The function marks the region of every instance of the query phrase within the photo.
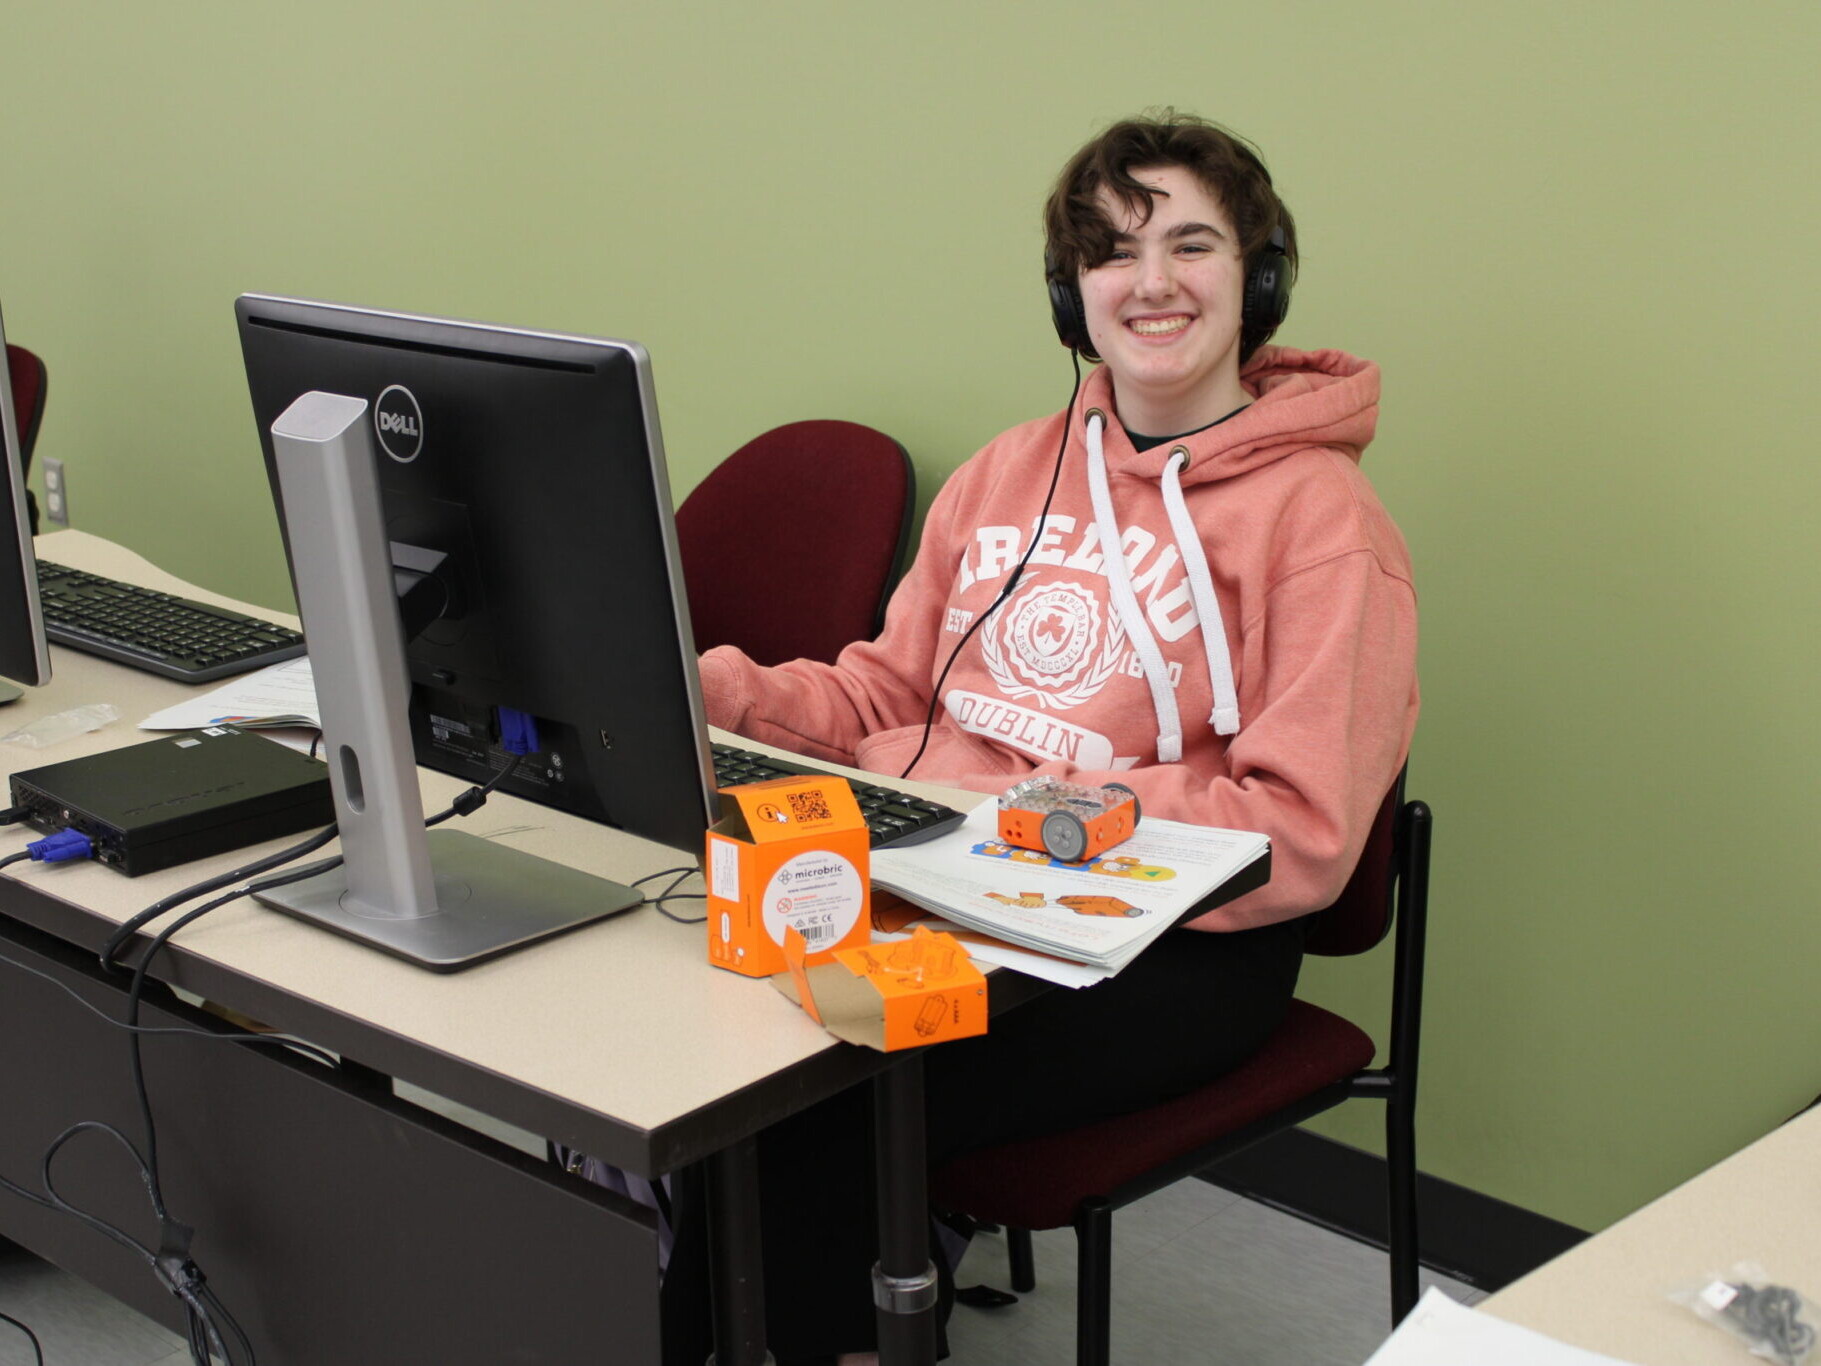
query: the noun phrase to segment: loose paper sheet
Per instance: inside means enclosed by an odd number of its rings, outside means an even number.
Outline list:
[[[1539,1333],[1459,1304],[1433,1286],[1380,1349],[1369,1358],[1365,1366],[1539,1366],[1633,1366],[1616,1358],[1562,1343]]]

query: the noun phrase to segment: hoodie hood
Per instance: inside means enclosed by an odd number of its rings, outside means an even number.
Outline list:
[[[1103,439],[1108,472],[1157,480],[1172,451],[1185,446],[1191,457],[1180,478],[1184,486],[1229,478],[1256,469],[1310,446],[1328,447],[1358,463],[1376,428],[1380,387],[1379,366],[1338,350],[1301,351],[1286,347],[1262,346],[1240,373],[1241,384],[1255,402],[1228,421],[1144,452],[1135,451],[1118,422],[1110,422]],[[1098,408],[1110,415],[1117,413],[1110,373],[1102,365],[1086,381],[1077,414]],[[1071,443],[1083,445],[1086,417],[1078,415]]]

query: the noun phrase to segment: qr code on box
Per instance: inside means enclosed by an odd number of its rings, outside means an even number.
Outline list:
[[[793,818],[799,822],[814,822],[832,819],[832,812],[820,788],[786,794]]]

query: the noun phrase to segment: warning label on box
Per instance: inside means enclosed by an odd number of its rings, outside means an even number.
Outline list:
[[[812,952],[842,939],[860,918],[864,903],[864,883],[857,869],[846,857],[826,851],[815,851],[796,856],[780,866],[768,884],[763,899],[763,914],[766,931],[775,942],[782,944],[787,926],[796,928]]]

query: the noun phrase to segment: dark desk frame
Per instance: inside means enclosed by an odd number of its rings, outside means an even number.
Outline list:
[[[630,1126],[185,952],[180,936],[161,956],[144,1021],[230,1032],[219,1018],[187,1006],[163,987],[176,986],[333,1050],[349,1062],[336,1072],[284,1049],[191,1039],[147,1042],[148,1080],[159,1120],[161,1165],[174,1214],[197,1227],[196,1260],[257,1344],[262,1366],[394,1366],[402,1360],[485,1366],[511,1360],[572,1363],[657,1361],[661,1345],[655,1222],[650,1211],[393,1096],[394,1076],[650,1178],[695,1170],[709,1185],[718,1366],[758,1366],[765,1361],[754,1138],[769,1124],[859,1081],[875,1078],[881,1126],[883,1265],[887,1275],[912,1276],[928,1265],[920,1057],[837,1045],[652,1131]],[[101,1118],[137,1134],[122,1032],[95,1019],[54,988],[0,962],[1,1171],[35,1190],[44,1145],[74,1119]],[[57,976],[117,1019],[124,1014],[125,978],[101,974],[96,957],[114,922],[55,896],[56,870],[33,866],[27,878],[0,879],[0,952]],[[181,1332],[181,1309],[129,1253],[75,1222],[0,1192],[0,1229],[28,1248]],[[81,1139],[59,1159],[59,1187],[147,1239],[150,1212],[124,1154]],[[933,1312],[881,1316],[886,1361],[929,1361],[934,1348]],[[1047,988],[1031,979],[1000,972],[991,986],[995,1014]],[[1207,902],[1217,905],[1265,882],[1269,861],[1260,861]]]

